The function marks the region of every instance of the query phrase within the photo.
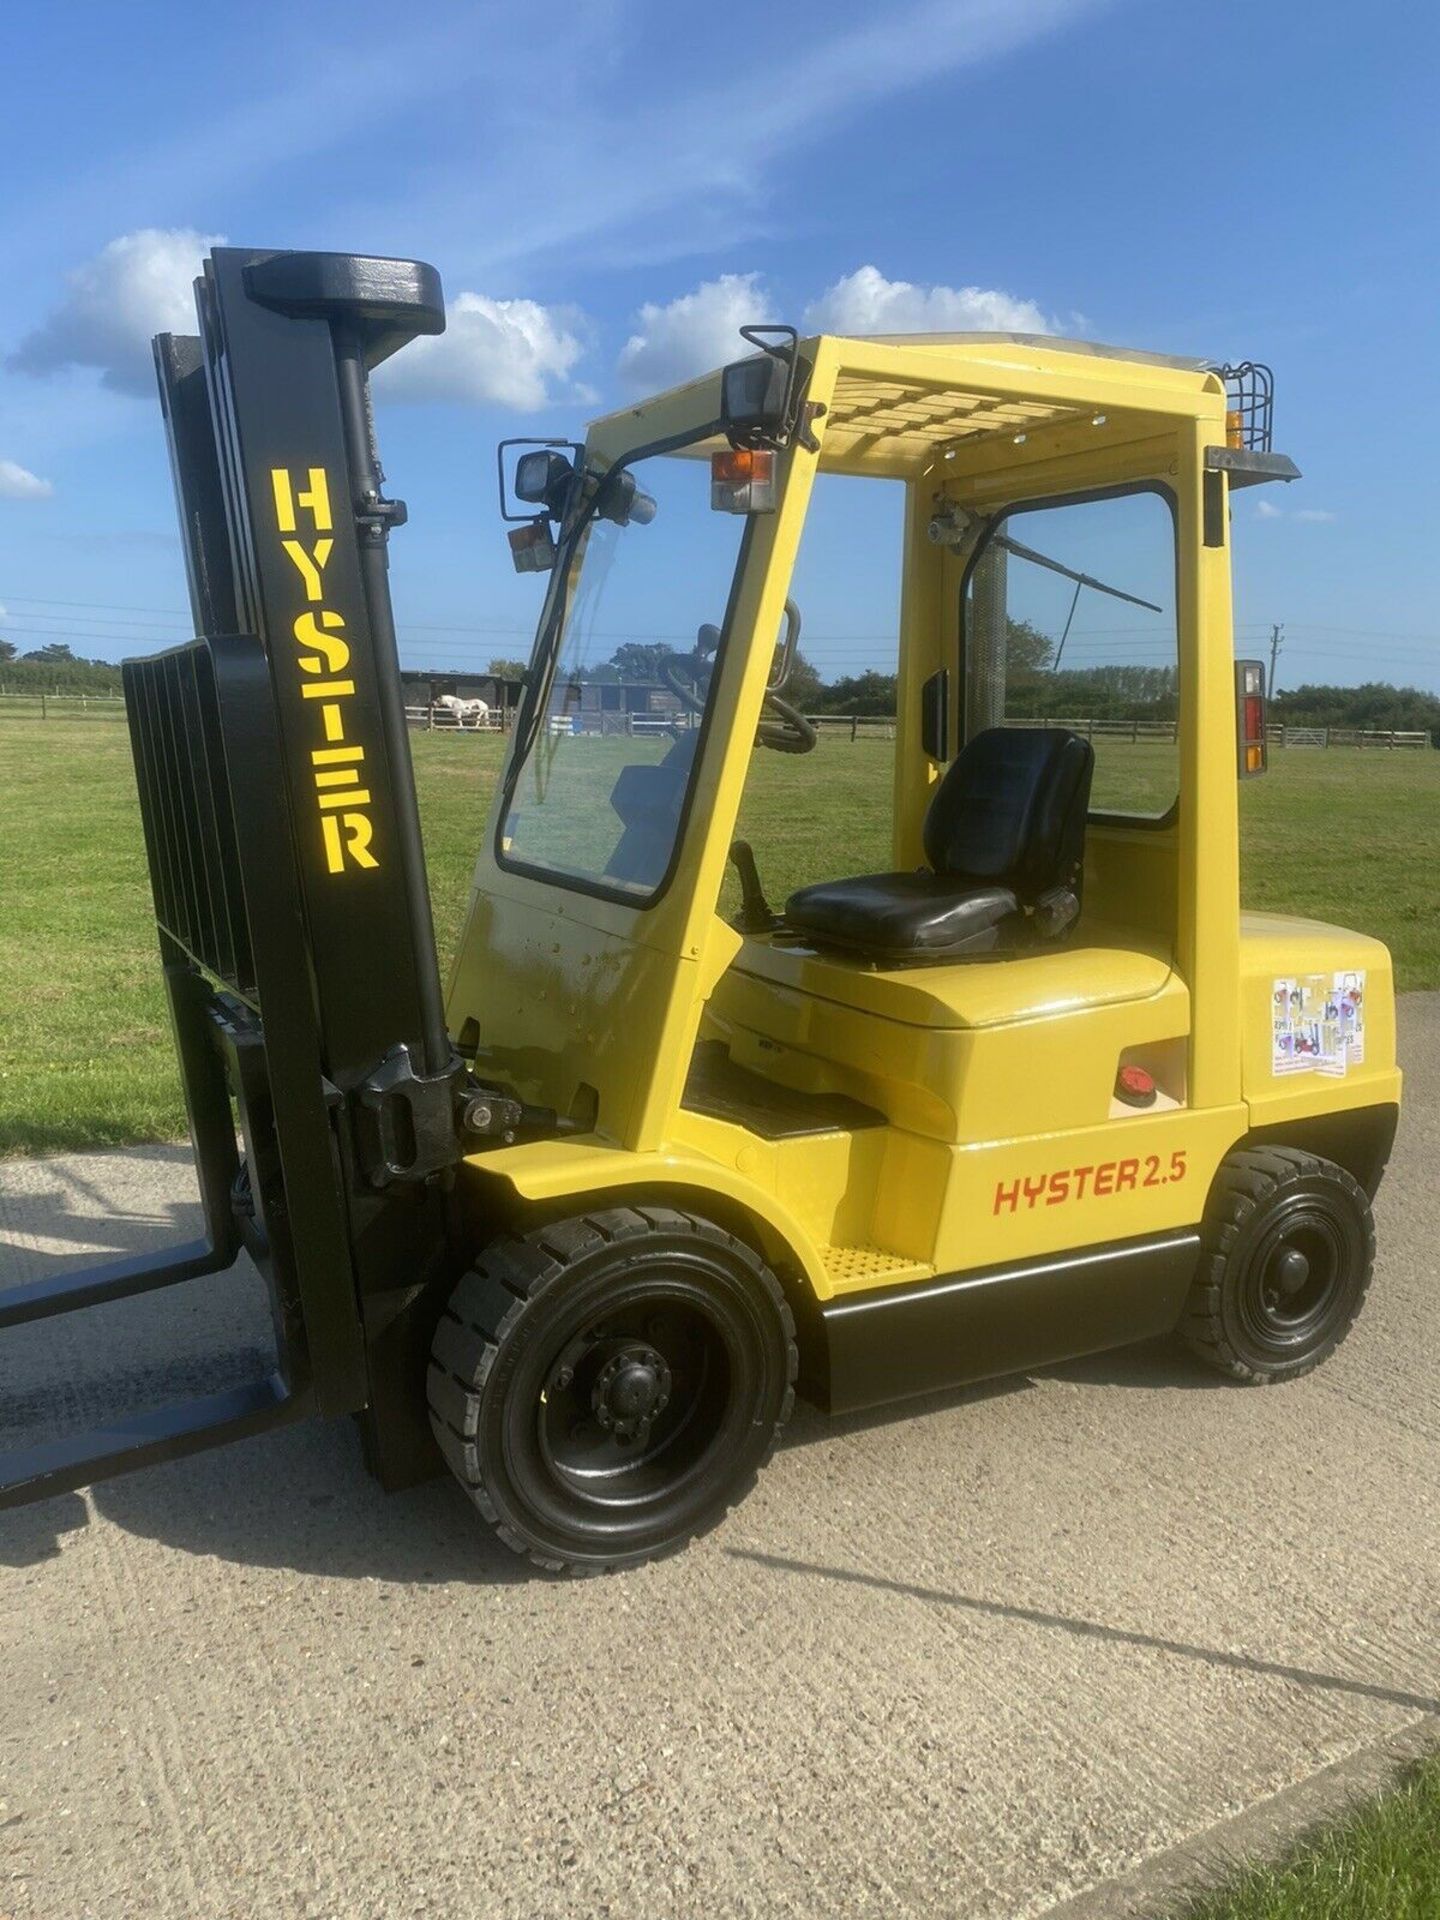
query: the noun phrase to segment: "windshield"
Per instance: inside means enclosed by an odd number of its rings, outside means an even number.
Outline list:
[[[671,867],[696,761],[700,732],[718,674],[720,639],[746,520],[711,511],[709,462],[653,457],[632,467],[638,490],[655,500],[654,519],[622,526],[592,518],[573,566],[562,633],[545,706],[516,772],[501,824],[501,863],[540,870],[561,880],[642,902],[654,898]]]

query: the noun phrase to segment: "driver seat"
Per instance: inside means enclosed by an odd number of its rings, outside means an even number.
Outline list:
[[[982,731],[964,746],[935,791],[925,818],[922,840],[929,868],[831,881],[802,888],[788,899],[783,926],[819,947],[832,947],[893,967],[942,962],[1008,946],[1061,937],[1079,917],[1085,828],[1094,763],[1093,747],[1069,730],[992,728]]]

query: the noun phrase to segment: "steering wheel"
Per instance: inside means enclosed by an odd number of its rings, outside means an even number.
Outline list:
[[[673,654],[667,656],[658,663],[658,674],[661,682],[686,711],[696,716],[703,716],[706,710],[706,698],[713,669],[705,657],[707,652],[713,652],[715,642],[707,647],[705,642],[707,634],[714,634],[718,642],[718,630],[707,624],[699,629],[696,648],[692,654],[685,656]],[[674,668],[682,660],[690,667],[694,677],[692,682],[682,679]]]
[[[776,688],[767,687],[760,721],[757,728],[756,743],[775,751],[800,754],[810,752],[817,743],[818,729],[791,703],[782,698],[778,690],[788,672],[799,637],[801,617],[794,601],[785,601],[786,633],[784,643],[785,672]],[[690,656],[670,656],[659,663],[659,677],[668,690],[691,715],[704,716],[715,655],[721,638],[719,627],[706,622],[698,629],[695,649]],[[687,682],[676,673],[675,665],[683,658],[694,676]]]

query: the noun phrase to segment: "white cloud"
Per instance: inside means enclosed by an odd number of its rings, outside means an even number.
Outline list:
[[[36,475],[12,460],[0,458],[0,498],[23,501],[44,499],[52,496],[54,491],[53,483]],[[4,610],[0,607],[0,618],[4,618]]]
[[[142,229],[113,239],[94,258],[70,273],[67,296],[21,343],[8,364],[17,370],[41,376],[71,367],[99,368],[103,385],[116,391],[149,396],[154,390],[150,337],[159,331],[194,332],[196,324],[192,288],[206,250],[223,241],[221,236],[205,235],[191,229]]]
[[[1256,501],[1256,518],[1269,521],[1287,519],[1297,523],[1326,524],[1335,522],[1339,516],[1333,511],[1316,508],[1303,508],[1290,510],[1269,499],[1262,498]]]
[[[1001,291],[970,286],[958,288],[888,280],[874,265],[866,265],[839,280],[805,310],[806,329],[848,335],[985,331],[1037,333],[1054,332],[1054,327],[1035,303]]]
[[[748,352],[738,335],[739,326],[775,319],[774,303],[759,272],[720,275],[665,305],[649,302],[638,311],[636,327],[619,355],[618,374],[625,387],[649,393],[681,382]],[[1053,327],[1036,303],[993,290],[920,285],[886,279],[872,264],[838,280],[803,312],[805,329],[853,335],[884,333],[989,331],[1053,332]]]
[[[448,301],[445,334],[419,338],[376,371],[376,389],[389,399],[411,401],[463,401],[523,411],[539,409],[558,397],[579,397],[568,377],[582,355],[582,318],[571,309],[549,308],[528,299],[497,300],[475,292],[461,292]]]
[[[144,229],[113,239],[96,257],[71,273],[66,298],[23,340],[8,364],[14,369],[41,376],[73,366],[99,368],[105,387],[147,396],[154,390],[150,338],[160,331],[193,332],[196,326],[192,287],[206,252],[224,238],[188,229]],[[552,383],[563,383],[583,349],[574,329],[578,316],[526,300],[497,300],[464,291],[449,301],[447,333],[417,340],[377,375],[393,398],[478,401],[521,410],[539,408],[552,398]]]
[[[619,356],[618,371],[621,381],[631,389],[650,392],[675,385],[751,351],[739,340],[738,327],[774,318],[759,273],[725,274],[666,304],[645,303],[637,314],[637,329],[627,340]]]

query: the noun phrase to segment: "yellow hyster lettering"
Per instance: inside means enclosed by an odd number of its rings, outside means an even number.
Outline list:
[[[314,674],[323,672],[338,673],[350,664],[349,645],[337,635],[344,627],[343,615],[323,609],[318,614],[307,612],[297,617],[293,630],[296,641],[303,648],[314,648],[315,652],[301,652],[298,663],[303,671]]]
[[[372,794],[363,784],[364,746],[347,744],[345,703],[356,694],[355,680],[339,676],[352,664],[343,615],[317,605],[324,599],[324,572],[334,549],[332,513],[327,473],[321,466],[302,470],[307,483],[298,487],[289,468],[271,468],[272,492],[281,547],[300,578],[309,607],[291,623],[299,670],[308,677],[299,685],[302,699],[317,700],[325,745],[310,749],[313,789],[328,872],[339,875],[348,867],[375,869],[380,864],[373,850]]]
[[[321,819],[328,869],[332,874],[343,872],[347,859],[357,866],[370,869],[378,868],[379,862],[370,850],[372,824],[367,814],[351,811],[341,815],[325,814]]]
[[[299,540],[282,540],[283,549],[299,572],[305,585],[307,599],[316,603],[324,597],[322,575],[333,548],[333,540],[327,537],[315,540],[312,552],[307,550]]]
[[[278,527],[283,534],[297,531],[296,505],[307,508],[316,531],[329,532],[333,526],[326,473],[324,469],[311,467],[308,471],[308,488],[295,494],[289,471],[283,468],[272,470],[271,474]]]

